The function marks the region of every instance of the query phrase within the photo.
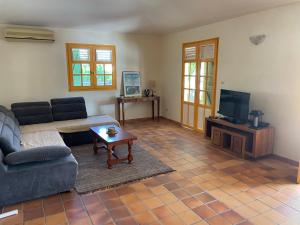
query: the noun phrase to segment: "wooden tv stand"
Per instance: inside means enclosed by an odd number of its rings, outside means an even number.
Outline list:
[[[219,118],[206,118],[205,129],[205,137],[211,139],[213,144],[223,150],[237,154],[245,158],[247,157],[256,159],[256,158],[272,154],[273,150],[274,138],[274,127],[268,127],[260,129],[254,129],[250,128],[249,124],[237,124],[231,123],[223,119]]]

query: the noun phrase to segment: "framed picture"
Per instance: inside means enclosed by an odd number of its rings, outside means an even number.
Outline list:
[[[141,96],[141,81],[140,72],[132,71],[124,71],[123,74],[123,82],[124,92],[124,96],[127,97]]]

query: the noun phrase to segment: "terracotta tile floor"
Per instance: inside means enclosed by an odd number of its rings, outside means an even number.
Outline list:
[[[238,224],[242,225],[255,224],[261,225],[282,224],[288,225],[300,224],[300,186],[294,184],[296,168],[271,158],[257,161],[244,161],[221,152],[211,146],[209,140],[205,140],[200,134],[180,127],[174,123],[162,119],[159,123],[148,120],[137,122],[131,122],[126,125],[126,129],[138,136],[138,144],[155,156],[174,168],[176,172],[158,176],[138,182],[122,186],[105,191],[100,191],[90,194],[80,196],[74,191],[2,208],[4,212],[16,208],[20,209],[20,215],[0,221],[1,225],[23,224],[30,225],[48,224],[59,225],[65,224],[76,225],[92,224],[96,225],[105,224],[127,225],[136,224],[187,224],[202,225],[206,224],[217,225]]]

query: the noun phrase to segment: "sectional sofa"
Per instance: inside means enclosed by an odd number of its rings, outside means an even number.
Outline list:
[[[115,119],[105,115],[99,116],[87,116],[85,101],[81,96],[77,98],[71,98],[53,99],[49,102],[13,103],[10,110],[0,105],[0,206],[11,204],[67,191],[73,188],[75,184],[78,167],[77,161],[72,154],[69,146],[88,143],[92,141],[89,131],[89,127],[107,124],[120,125]]]

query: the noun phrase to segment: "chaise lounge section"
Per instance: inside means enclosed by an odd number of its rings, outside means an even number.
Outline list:
[[[49,141],[49,145],[28,147],[24,148],[21,144],[23,140],[18,122],[13,113],[4,107],[0,107],[0,182],[0,204],[1,206],[50,195],[53,194],[70,190],[74,187],[76,178],[78,165],[69,148],[64,143],[61,137],[51,132],[53,143]]]

